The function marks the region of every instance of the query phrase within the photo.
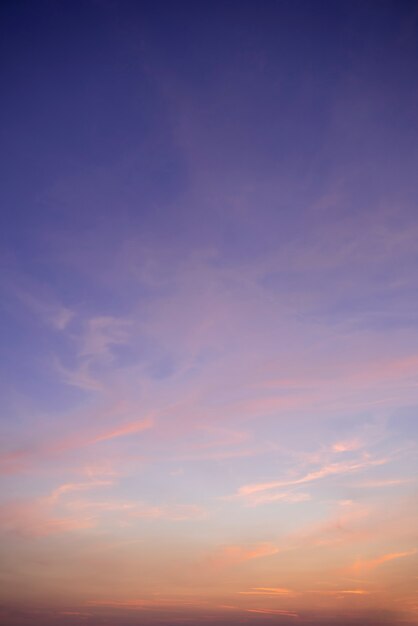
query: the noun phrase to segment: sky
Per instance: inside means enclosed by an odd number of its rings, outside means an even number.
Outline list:
[[[418,623],[418,182],[418,6],[406,0],[275,0],[252,1],[8,0],[1,6],[1,111],[2,163],[0,243],[0,625],[5,626],[300,626],[411,626]]]

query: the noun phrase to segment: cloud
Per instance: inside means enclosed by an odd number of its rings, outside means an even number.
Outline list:
[[[334,463],[326,465],[315,471],[309,473],[297,479],[274,481],[269,482],[248,484],[241,487],[236,495],[239,497],[245,497],[257,493],[277,488],[308,483],[322,479],[331,476],[347,474],[387,463],[387,459],[370,459],[366,457],[360,460],[350,462]]]
[[[362,589],[320,590],[307,590],[297,591],[287,588],[265,587],[255,587],[248,591],[243,591],[237,592],[241,595],[253,596],[280,597],[286,597],[302,596],[306,594],[312,594],[328,596],[333,596],[354,595],[363,596],[370,595],[370,591]]]
[[[92,613],[76,611],[61,611],[60,610],[59,615],[65,616],[84,617],[91,617],[92,615]]]
[[[237,593],[245,595],[282,596],[292,596],[296,593],[292,590],[287,588],[265,587],[256,587],[248,591],[241,591]]]
[[[381,556],[374,559],[366,560],[359,560],[354,563],[349,569],[354,572],[369,571],[374,569],[385,563],[395,560],[408,557],[417,554],[418,550],[416,548],[411,550],[402,552],[385,554]]]
[[[135,510],[130,513],[130,517],[136,518],[159,519],[166,519],[174,521],[195,520],[206,518],[207,513],[203,508],[195,505],[182,505],[160,506],[155,506],[139,505],[136,510]]]
[[[339,452],[337,453],[345,452],[349,452],[357,450],[364,445],[359,439],[352,439],[350,440],[340,441],[333,444],[332,448],[334,452]]]
[[[346,589],[342,590],[312,590],[306,591],[303,593],[331,596],[356,595],[361,596],[371,595],[372,592],[362,589]]]
[[[340,503],[336,512],[326,519],[319,523],[310,524],[281,538],[280,543],[283,551],[288,550],[299,551],[303,554],[308,549],[317,548],[334,550],[338,546],[347,546],[351,544],[369,540],[373,533],[373,531],[367,523],[369,520],[370,512],[368,508],[353,504],[349,505]]]
[[[96,434],[92,434],[91,429],[87,432],[77,432],[62,439],[52,439],[37,446],[0,455],[0,474],[14,474],[20,471],[26,470],[32,465],[41,460],[54,457],[60,454],[98,444],[102,442],[134,435],[154,427],[154,421],[150,416],[142,419],[130,422],[104,430]]]
[[[145,419],[131,422],[117,428],[113,430],[110,430],[99,435],[95,438],[91,440],[91,443],[96,443],[130,435],[136,434],[145,430],[147,430],[153,427],[153,421],[150,417]]]
[[[88,529],[95,527],[97,521],[92,517],[88,516],[78,517],[74,516],[60,517],[51,514],[49,502],[39,500],[38,501],[22,502],[10,502],[1,506],[0,511],[0,528],[2,532],[16,534],[22,537],[29,538],[34,538]]]
[[[91,599],[86,602],[86,606],[97,607],[104,607],[125,609],[138,610],[150,608],[157,608],[162,607],[166,608],[173,607],[192,607],[199,608],[206,607],[207,603],[204,601],[184,599],[172,597],[160,597],[156,598],[140,598],[118,599]]]
[[[255,609],[244,609],[248,612],[252,613],[256,613],[268,615],[281,616],[286,617],[290,617],[298,619],[300,617],[298,613],[291,611],[282,610],[278,609],[270,609],[259,608]]]
[[[98,480],[82,483],[67,483],[62,485],[56,489],[52,492],[49,498],[51,501],[58,500],[62,495],[73,492],[90,490],[99,487],[113,486],[116,483],[112,480]]]
[[[66,503],[67,510],[76,511],[94,511],[95,515],[99,512],[128,512],[134,510],[138,506],[136,502],[130,501],[125,502],[115,501],[93,501],[83,499],[85,500],[72,500]]]
[[[311,495],[307,493],[287,492],[275,492],[273,493],[261,493],[263,494],[254,493],[248,494],[245,499],[247,506],[254,507],[275,502],[297,503],[304,502],[311,500]]]
[[[50,318],[53,325],[56,329],[60,330],[64,330],[67,326],[74,316],[74,312],[69,309],[64,307],[60,307],[60,308],[51,313]]]
[[[167,520],[175,522],[186,521],[197,521],[207,518],[207,511],[203,508],[199,506],[191,504],[168,504],[154,505],[134,500],[121,501],[119,500],[102,500],[100,501],[83,499],[71,500],[65,502],[66,509],[70,511],[80,512],[84,511],[99,518],[99,514],[114,513],[118,513],[118,521],[122,521],[127,525],[131,525],[133,521],[137,519],[150,520]]]
[[[248,546],[232,545],[223,547],[212,556],[210,560],[211,564],[216,567],[222,567],[235,565],[244,562],[273,555],[279,553],[280,549],[274,544],[268,542],[264,542]]]
[[[55,357],[55,367],[64,382],[70,385],[78,387],[87,391],[102,391],[104,387],[103,383],[92,373],[100,366],[112,364],[113,358],[112,350],[114,346],[126,344],[129,340],[132,321],[109,316],[99,316],[86,321],[81,332],[75,336],[76,346],[75,354],[76,364],[71,368],[66,367]]]
[[[79,357],[95,358],[109,356],[112,346],[126,343],[129,338],[129,328],[132,324],[129,320],[108,316],[102,316],[89,319],[86,324],[84,332],[80,338],[81,346],[79,352]]]
[[[103,384],[92,375],[89,361],[84,361],[80,363],[73,369],[66,368],[56,359],[54,359],[54,365],[57,372],[60,376],[64,383],[88,391],[103,391]]]
[[[22,289],[13,285],[12,290],[19,301],[33,313],[39,317],[46,324],[53,327],[54,329],[64,331],[76,314],[69,308],[57,303],[55,299],[51,297],[50,293],[45,294],[44,288],[36,287],[37,294],[33,285],[28,289]]]
[[[386,479],[365,481],[359,482],[352,485],[357,488],[372,488],[370,489],[378,488],[382,488],[386,487],[397,486],[411,483],[416,482],[416,478],[404,478],[400,479]]]

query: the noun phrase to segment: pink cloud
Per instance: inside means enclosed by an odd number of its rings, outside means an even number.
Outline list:
[[[397,486],[411,483],[416,482],[416,478],[403,478],[401,479],[385,479],[377,480],[363,481],[359,482],[354,485],[357,488],[382,488],[386,487]]]
[[[357,450],[363,446],[363,443],[358,439],[353,439],[349,440],[341,441],[335,443],[332,447],[334,452],[348,452]]]
[[[149,417],[131,422],[103,431],[96,435],[92,435],[91,431],[73,434],[63,439],[52,439],[44,444],[25,450],[19,450],[0,456],[0,474],[14,474],[20,471],[26,470],[35,463],[43,460],[63,453],[101,443],[102,442],[137,434],[153,428],[154,424],[152,417]]]
[[[136,434],[145,430],[147,430],[153,427],[153,421],[151,418],[147,418],[147,419],[135,421],[125,424],[119,427],[105,432],[92,439],[89,443],[96,443],[130,435]]]
[[[62,495],[73,492],[90,490],[99,487],[105,487],[115,485],[114,481],[108,480],[98,480],[82,483],[67,483],[62,485],[54,490],[49,497],[51,501],[59,499]]]

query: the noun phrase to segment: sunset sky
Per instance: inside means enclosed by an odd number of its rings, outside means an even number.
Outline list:
[[[418,4],[404,0],[152,0],[7,0],[1,6],[1,121],[2,161],[0,245],[0,626],[413,626],[418,619]]]

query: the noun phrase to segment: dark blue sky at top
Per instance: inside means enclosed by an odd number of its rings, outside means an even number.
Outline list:
[[[417,127],[415,111],[416,95],[417,43],[413,35],[417,17],[413,2],[96,2],[5,2],[2,11],[2,31],[3,242],[16,247],[23,260],[39,252],[46,229],[70,228],[76,231],[98,226],[146,228],[164,234],[165,229],[186,229],[189,237],[199,235],[200,216],[195,224],[188,208],[180,207],[194,175],[194,160],[178,139],[178,116],[191,114],[193,141],[199,143],[200,166],[207,169],[212,182],[222,185],[227,178],[238,186],[242,178],[278,176],[301,181],[316,195],[319,177],[323,183],[360,154],[386,152],[387,165],[397,170],[396,153],[412,150]],[[95,202],[68,207],[65,198],[54,201],[45,198],[56,185],[93,177],[99,168],[113,173],[114,185],[104,193],[128,199],[123,207]],[[202,208],[194,209],[212,228],[229,231],[224,207],[206,206],[202,197]],[[350,108],[345,125],[334,117],[334,109],[344,103]],[[223,214],[222,226],[215,216],[220,209]],[[399,173],[407,180],[413,171]],[[288,219],[297,208],[287,209]]]

